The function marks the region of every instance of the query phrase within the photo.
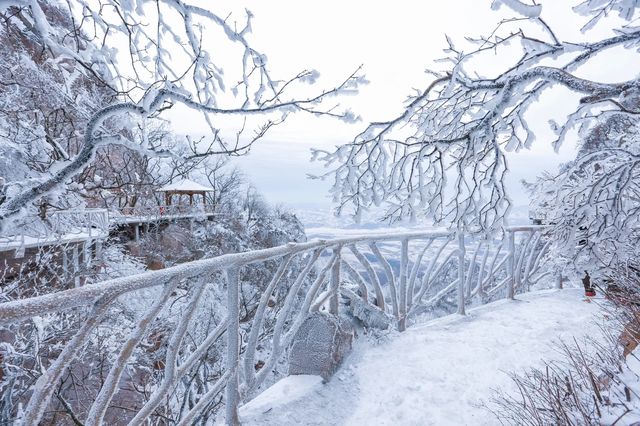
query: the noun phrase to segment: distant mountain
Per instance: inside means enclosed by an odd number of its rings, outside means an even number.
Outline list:
[[[306,229],[323,228],[329,228],[349,230],[362,230],[383,229],[391,227],[388,223],[379,221],[380,214],[373,212],[364,215],[359,223],[355,223],[353,219],[350,215],[344,215],[340,217],[335,217],[333,208],[325,204],[305,204],[292,208],[298,218],[304,225]],[[522,225],[530,223],[529,214],[529,207],[524,205],[513,207],[510,213],[509,221],[511,225]],[[407,223],[392,224],[392,228],[412,228],[430,226],[430,224],[424,223]]]

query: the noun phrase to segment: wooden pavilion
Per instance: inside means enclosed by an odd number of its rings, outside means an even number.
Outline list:
[[[173,196],[178,195],[178,205],[179,205],[183,195],[189,196],[189,205],[193,205],[194,201],[194,196],[202,195],[202,204],[206,205],[206,193],[215,191],[212,187],[205,186],[188,179],[183,179],[169,184],[168,184],[158,189],[157,192],[164,193],[165,201],[165,205],[169,206],[172,205]]]

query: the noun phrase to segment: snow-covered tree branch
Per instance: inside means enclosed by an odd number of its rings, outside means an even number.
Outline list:
[[[509,0],[494,2],[494,9],[503,5],[517,16],[505,19],[487,36],[466,39],[465,49],[458,48],[448,36],[444,70],[428,70],[434,79],[424,90],[411,97],[400,115],[387,121],[372,123],[351,142],[332,151],[314,150],[314,158],[324,162],[331,170],[321,177],[335,179],[331,190],[340,212],[351,208],[356,217],[368,207],[383,205],[386,209],[386,219],[421,216],[457,226],[494,230],[500,227],[511,205],[505,186],[505,177],[509,169],[507,152],[530,148],[535,140],[534,120],[529,113],[531,106],[540,102],[544,93],[562,89],[573,94],[574,110],[560,123],[551,122],[557,136],[551,142],[557,150],[574,129],[588,130],[604,115],[616,112],[636,117],[640,112],[637,101],[640,97],[640,79],[614,82],[584,77],[583,69],[596,63],[600,54],[611,49],[623,49],[626,54],[637,60],[640,41],[640,30],[632,21],[637,8],[634,1],[587,1],[572,10],[591,19],[584,32],[597,24],[610,34],[605,37],[584,37],[588,40],[564,40],[544,21],[544,6]],[[607,17],[610,11],[618,11],[626,23],[611,23]]]
[[[144,120],[160,118],[176,104],[184,105],[203,118],[210,128],[210,143],[198,145],[205,150],[191,153],[195,157],[216,154],[243,154],[257,140],[292,113],[301,112],[351,121],[358,119],[350,110],[343,110],[329,99],[345,92],[352,92],[365,81],[359,69],[329,88],[310,92],[304,87],[316,82],[319,76],[316,70],[304,70],[287,79],[275,79],[268,69],[266,56],[252,47],[249,39],[252,15],[248,11],[241,25],[210,10],[179,0],[94,1],[81,0],[47,3],[34,0],[7,0],[0,3],[6,31],[30,40],[29,48],[40,52],[40,61],[61,74],[62,78],[55,81],[58,91],[83,110],[86,126],[75,131],[82,135],[76,155],[68,155],[54,139],[49,142],[59,150],[62,161],[15,196],[10,196],[0,207],[0,218],[5,219],[14,215],[40,197],[58,188],[89,165],[100,146],[118,144],[146,155],[176,156],[168,147],[149,143],[146,139],[132,140],[129,129]],[[85,96],[78,90],[88,83],[98,87],[104,96],[90,107],[84,107]],[[223,127],[239,123],[233,137],[224,136]],[[15,88],[9,82],[3,90],[11,91]]]

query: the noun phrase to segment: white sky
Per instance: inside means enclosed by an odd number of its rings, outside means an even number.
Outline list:
[[[319,164],[309,163],[311,147],[330,147],[349,141],[366,126],[367,121],[387,120],[400,112],[404,101],[414,88],[423,89],[431,78],[423,72],[438,58],[443,57],[442,49],[446,46],[444,34],[462,42],[465,35],[476,36],[490,32],[502,17],[514,15],[505,10],[495,12],[490,9],[491,0],[426,1],[332,0],[313,2],[294,0],[265,1],[261,0],[224,0],[215,5],[231,12],[241,23],[244,6],[254,13],[252,44],[268,56],[270,69],[273,75],[284,78],[304,69],[314,68],[321,72],[319,87],[328,87],[343,79],[362,63],[370,84],[362,89],[358,96],[345,99],[355,112],[363,116],[364,121],[354,125],[347,125],[334,120],[297,115],[253,147],[251,154],[235,161],[258,189],[273,203],[283,203],[294,208],[311,204],[328,204],[327,191],[328,183],[307,180],[306,173],[320,173]],[[538,111],[531,111],[532,116],[541,117],[533,128],[538,129],[538,139],[532,151],[525,151],[511,156],[509,184],[511,195],[518,206],[529,203],[518,182],[522,179],[532,179],[543,170],[554,171],[559,163],[572,158],[573,146],[566,146],[556,155],[550,146],[551,134],[547,125],[549,107],[559,112],[566,101],[564,92],[547,95]],[[568,12],[571,0],[546,0],[543,15],[550,25],[574,40],[580,41],[581,36],[576,31],[585,20]],[[172,126],[179,133],[207,133],[204,123],[194,121],[191,115],[178,112]],[[594,69],[592,73],[604,75],[601,69]]]

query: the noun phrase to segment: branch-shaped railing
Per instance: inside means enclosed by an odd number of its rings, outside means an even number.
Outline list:
[[[227,423],[238,424],[238,406],[252,399],[269,378],[309,314],[317,311],[336,316],[356,303],[364,304],[402,331],[419,315],[440,305],[451,306],[463,315],[468,305],[503,297],[512,298],[550,274],[542,268],[549,244],[545,226],[507,228],[503,242],[444,230],[363,236],[296,243],[266,249],[226,255],[32,298],[0,304],[0,325],[17,326],[33,317],[75,309],[86,313],[76,333],[65,345],[57,357],[37,380],[18,424],[38,424],[43,419],[62,376],[90,341],[93,332],[110,318],[109,311],[121,301],[145,289],[155,288],[159,291],[139,315],[126,338],[120,340],[109,369],[89,408],[80,414],[85,425],[103,425],[112,403],[119,392],[124,374],[156,320],[169,305],[180,304],[180,312],[166,337],[162,376],[128,421],[132,425],[144,424],[167,401],[212,348],[226,348],[219,352],[224,359],[224,370],[185,406],[171,408],[176,424],[193,424],[215,401],[224,400]],[[195,319],[203,305],[204,293],[213,286],[224,290],[226,309],[224,316],[197,341],[187,341],[185,335],[199,323]],[[241,318],[240,308],[245,269],[255,265],[264,266],[268,262],[277,265],[267,283],[249,283],[260,289],[251,319]],[[280,295],[277,314],[271,313],[276,295]],[[263,361],[259,369],[255,363],[259,352]]]
[[[108,233],[109,227],[109,215],[107,209],[83,209],[81,210],[66,210],[53,212],[50,216],[51,227],[54,233],[58,234],[79,233],[83,233],[89,236],[102,235]]]
[[[63,243],[69,240],[103,238],[108,235],[109,227],[109,215],[107,209],[81,209],[77,210],[64,210],[51,212],[43,219],[36,216],[25,216],[22,221],[13,228],[16,232],[0,235],[0,248],[15,248]]]

